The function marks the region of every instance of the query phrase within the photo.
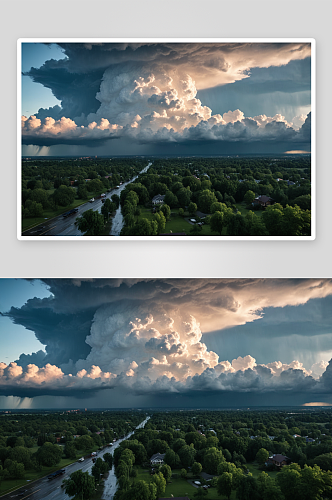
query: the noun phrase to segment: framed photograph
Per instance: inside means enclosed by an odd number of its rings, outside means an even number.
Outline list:
[[[157,240],[314,240],[315,235],[315,39],[18,39],[18,179],[17,198],[18,208],[17,239],[127,240],[146,239]]]

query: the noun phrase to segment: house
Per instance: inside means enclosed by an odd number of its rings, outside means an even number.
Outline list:
[[[153,465],[161,465],[165,462],[164,461],[165,454],[155,453],[150,459],[150,464]]]
[[[275,436],[272,436],[268,435],[268,437],[271,441],[275,439]]]
[[[162,204],[164,201],[165,195],[161,195],[159,194],[155,196],[154,196],[152,200],[152,204],[155,205]]]
[[[278,182],[283,181],[283,179],[281,178],[276,178],[277,183]]]
[[[294,433],[293,438],[301,438],[301,436],[297,434],[295,434]]]
[[[306,443],[311,443],[315,442],[315,439],[311,438],[310,438],[306,436],[305,439],[306,439]]]
[[[266,463],[268,465],[274,465],[278,467],[281,467],[290,463],[290,459],[288,457],[281,454],[274,454],[270,457],[269,457]]]
[[[295,182],[288,180],[287,181],[287,185],[290,186],[295,185]]]
[[[255,198],[252,204],[255,205],[259,204],[260,205],[263,207],[265,207],[272,204],[273,203],[273,199],[268,196],[264,195],[259,195],[259,196]]]

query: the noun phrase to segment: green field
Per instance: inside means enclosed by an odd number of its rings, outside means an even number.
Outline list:
[[[180,470],[172,470],[173,474],[178,474],[177,478],[172,477],[171,482],[167,484],[165,493],[161,498],[179,497],[188,496],[190,500],[194,500],[194,495],[196,488],[189,483],[188,480],[196,480],[197,478],[192,476],[189,472],[187,479],[182,479],[180,476]],[[136,480],[143,480],[149,483],[152,479],[152,477],[149,470],[135,467],[138,473]],[[227,497],[221,497],[217,492],[216,488],[208,488],[208,494],[205,498],[208,500],[220,500]],[[262,472],[256,462],[246,464],[251,474],[256,478]],[[278,471],[271,471],[267,474],[273,478],[275,478]],[[236,500],[236,490],[232,491],[231,500]]]
[[[193,496],[197,489],[189,483],[187,479],[182,479],[180,476],[180,470],[173,469],[175,470],[171,471],[180,477],[174,478],[172,477],[171,481],[166,487],[165,494],[159,498],[181,497],[188,496],[192,500],[194,500],[194,496]],[[136,480],[143,480],[147,482],[151,482],[153,476],[151,476],[149,470],[137,468],[138,474]],[[208,500],[220,500],[221,498],[217,493],[216,488],[208,488],[208,494],[205,498]],[[190,474],[188,474],[188,480],[197,480]],[[231,500],[235,500],[235,491],[232,492]]]
[[[190,230],[194,227],[185,219],[189,217],[187,213],[184,217],[178,215],[178,209],[172,209],[171,212],[172,214],[169,221],[166,222],[165,231],[164,229],[163,233],[175,233],[184,232],[188,235],[191,235]],[[154,220],[154,214],[152,213],[150,208],[146,208],[140,206],[141,212],[137,219],[139,220],[143,218],[150,220]],[[202,230],[199,234],[199,236],[217,236],[220,235],[216,232],[212,232],[209,225],[203,225]],[[223,231],[222,235],[226,235],[226,227]]]
[[[261,217],[263,213],[263,210],[258,210],[248,209],[246,208],[246,204],[243,202],[239,203],[236,203],[235,205],[240,213],[244,216],[250,211],[254,212],[258,217]]]

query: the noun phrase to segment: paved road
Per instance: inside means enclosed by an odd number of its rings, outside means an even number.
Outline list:
[[[82,215],[85,211],[91,209],[101,211],[102,203],[101,198],[91,203],[88,202],[78,207],[78,213],[75,214],[64,219],[62,214],[52,219],[46,220],[42,223],[22,233],[22,236],[27,236],[31,237],[38,236],[83,236],[83,233],[79,230],[75,224],[75,221],[77,217]],[[132,182],[138,177],[136,176],[131,180],[121,185],[118,189],[114,189],[110,192],[106,194],[106,198],[110,198],[116,193],[119,197],[121,192],[127,184]],[[141,173],[146,171],[152,163],[149,163],[141,172]],[[121,217],[121,226],[122,224],[122,215]]]
[[[66,500],[70,498],[61,487],[62,481],[75,471],[80,469],[84,472],[88,471],[90,474],[93,465],[92,458],[88,458],[83,462],[76,462],[66,467],[66,473],[52,480],[45,478],[40,479],[17,490],[0,497],[3,500]],[[105,482],[105,491],[102,497],[108,500],[113,498],[113,496],[116,490],[116,480],[113,468]],[[133,433],[130,433],[124,438],[117,441],[112,447],[108,446],[98,453],[97,457],[103,457],[103,454],[113,452],[124,439],[128,439]],[[143,427],[149,418],[148,416],[137,428]]]

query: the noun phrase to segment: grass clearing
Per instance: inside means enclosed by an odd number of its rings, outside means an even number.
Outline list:
[[[257,462],[253,462],[251,463],[247,463],[246,465],[253,477],[257,478],[261,472],[263,472],[264,471],[259,468],[259,464]],[[276,475],[277,475],[278,471],[272,471],[264,470],[268,475],[274,479],[275,479]]]
[[[196,480],[196,477],[193,477],[192,474],[188,474],[187,480],[180,477],[180,470],[172,469],[173,474],[179,474],[176,478],[172,477],[171,482],[167,484],[165,492],[160,498],[181,497],[188,496],[192,500],[194,500],[194,493],[198,490],[188,482],[188,479],[192,480]],[[136,480],[143,480],[149,483],[151,482],[153,477],[148,469],[137,468],[138,475]],[[220,500],[221,498],[217,493],[216,488],[208,488],[208,494],[205,498],[208,500]],[[232,492],[231,500],[235,500],[235,491]]]
[[[191,235],[190,231],[194,226],[186,220],[189,216],[185,214],[185,217],[179,216],[178,211],[179,209],[176,208],[171,210],[172,216],[171,214],[170,220],[167,221],[163,233],[175,233],[184,232],[188,235]],[[140,207],[141,211],[140,215],[137,219],[139,220],[146,217],[149,221],[154,220],[154,215],[150,208]],[[211,230],[209,225],[203,225],[201,231],[198,236],[218,236],[218,233]],[[226,235],[226,228],[222,231],[222,235]]]
[[[249,209],[246,208],[246,204],[243,202],[239,203],[236,203],[235,205],[241,214],[244,216],[251,211],[256,215],[259,217],[261,217],[263,213],[263,210],[259,210]]]

